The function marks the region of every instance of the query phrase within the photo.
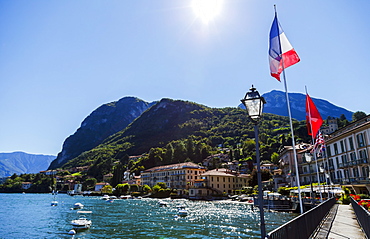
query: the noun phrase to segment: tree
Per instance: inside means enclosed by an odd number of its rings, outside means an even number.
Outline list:
[[[176,145],[174,149],[174,160],[179,163],[184,162],[187,157],[187,152],[186,147],[183,141],[179,141]]]
[[[272,163],[277,164],[279,163],[279,154],[275,152],[271,155],[271,161]]]
[[[138,192],[139,190],[139,186],[135,184],[131,184],[133,185],[130,185],[130,191],[133,192]]]
[[[194,143],[192,138],[191,137],[187,139],[186,142],[187,157],[191,159],[192,160],[194,160],[195,156],[194,158],[195,148]]]
[[[120,183],[121,183],[121,182],[123,178],[123,173],[124,169],[122,164],[120,163],[122,162],[119,163],[115,166],[114,167],[113,176],[111,180],[111,185],[114,187]]]
[[[173,162],[174,156],[174,149],[172,143],[168,143],[166,147],[166,149],[164,157],[164,162],[167,164],[171,164]]]
[[[353,112],[352,119],[353,122],[361,119],[367,116],[366,113],[365,113],[361,111],[358,111],[354,113]]]
[[[111,185],[105,185],[101,190],[102,193],[108,194],[112,193],[113,190],[111,189],[113,189]]]
[[[115,187],[115,194],[119,195],[123,195],[125,194],[124,191],[125,185],[123,184],[117,184]]]
[[[84,181],[83,186],[87,189],[85,190],[89,190],[93,189],[97,182],[97,179],[93,178],[89,178]]]
[[[151,187],[146,184],[142,186],[142,191],[147,194],[148,193],[152,191],[152,189],[150,188]]]
[[[258,170],[254,169],[251,174],[251,178],[249,180],[248,185],[252,187],[256,186],[257,184],[258,186],[257,175],[257,171]],[[261,170],[261,175],[262,181],[266,181],[270,179],[271,177],[271,173],[267,170]]]

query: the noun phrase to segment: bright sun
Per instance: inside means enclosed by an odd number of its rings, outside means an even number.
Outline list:
[[[208,24],[209,22],[210,21],[220,13],[223,1],[224,0],[193,0],[192,3],[192,7],[196,15],[202,20],[204,24]]]

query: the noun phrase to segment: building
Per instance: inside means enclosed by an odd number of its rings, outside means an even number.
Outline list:
[[[297,182],[295,162],[293,147],[291,146],[285,146],[280,153],[279,158],[279,166],[281,171],[274,172],[274,183],[275,187],[279,186],[292,187],[298,186],[298,182]],[[296,144],[296,152],[298,167],[298,173],[302,172],[301,167],[302,169],[302,152],[306,151],[307,148],[311,147],[311,144],[302,143],[300,144]],[[300,180],[301,182],[301,177]]]
[[[102,188],[106,185],[111,185],[108,183],[101,182],[103,183],[96,183],[94,191],[101,191]]]
[[[25,190],[29,189],[32,185],[32,183],[30,182],[22,182],[22,184],[21,188],[24,190]]]
[[[248,180],[251,176],[248,174],[240,174],[235,171],[229,169],[221,168],[220,169],[216,169],[204,172],[201,176],[201,178],[197,180],[196,184],[189,189],[189,197],[199,197],[197,198],[206,197],[215,194],[219,194],[228,195],[235,194],[235,190],[242,190],[243,188],[248,186]]]
[[[194,185],[196,180],[201,178],[199,176],[207,170],[205,168],[197,164],[190,162],[186,162],[184,163],[174,164],[155,167],[146,170],[141,173],[141,181],[142,185],[147,185],[152,187],[159,182],[165,183],[167,187],[177,189],[179,195],[184,194],[186,189]]]
[[[352,190],[353,193],[364,193],[369,194],[370,189],[369,170],[369,159],[368,159],[370,147],[370,114],[368,116],[350,124],[328,135],[326,142],[327,160],[322,165],[329,172],[330,178],[335,184],[343,185]]]
[[[320,129],[321,132],[325,135],[326,135],[330,134],[334,132],[339,129],[338,128],[337,119],[333,118],[329,118],[327,121],[328,125],[326,126],[322,126]]]

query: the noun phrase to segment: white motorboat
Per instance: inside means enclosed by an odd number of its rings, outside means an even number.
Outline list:
[[[132,199],[132,196],[130,195],[122,195],[121,194],[120,199]]]
[[[188,215],[188,212],[185,208],[185,206],[178,206],[178,215],[182,217],[184,217]]]
[[[103,200],[109,200],[110,198],[110,196],[109,195],[105,195],[100,198]]]
[[[78,202],[79,203],[75,203],[73,207],[73,209],[78,210],[76,209],[81,209],[85,206],[83,204]]]
[[[58,201],[56,200],[56,196],[58,192],[53,190],[52,192],[53,196],[53,201],[51,202],[51,206],[57,206],[58,205]]]
[[[91,227],[92,221],[87,219],[88,218],[84,215],[80,215],[80,217],[78,219],[74,220],[71,221],[71,225],[72,225],[74,230],[80,230],[89,229]],[[93,213],[90,211],[79,211],[76,213]]]

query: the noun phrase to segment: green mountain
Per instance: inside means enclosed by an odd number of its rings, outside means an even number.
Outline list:
[[[254,139],[254,132],[253,125],[248,121],[245,110],[238,108],[211,108],[191,102],[167,99],[162,100],[144,112],[123,130],[107,138],[103,143],[88,151],[84,152],[77,157],[67,162],[63,167],[68,168],[87,165],[91,166],[89,174],[95,177],[99,177],[113,170],[112,166],[118,161],[132,169],[142,167],[146,168],[162,164],[182,162],[188,160],[199,162],[207,156],[221,144],[234,148],[240,152],[238,158],[247,157],[254,157]],[[288,143],[288,137],[280,137],[289,133],[289,118],[265,113],[260,127],[261,155],[263,159],[270,160],[272,155],[278,151],[282,144]],[[298,134],[303,133],[298,139],[305,137],[306,132],[305,124],[295,121]],[[127,155],[141,155],[145,154],[140,162],[129,162]],[[171,157],[167,154],[171,151]]]
[[[99,107],[95,110],[85,119],[83,121],[79,129],[74,134],[70,136],[64,141],[62,150],[54,161],[50,164],[49,169],[54,169],[59,167],[86,151],[90,150],[102,143],[107,137],[124,129],[135,119],[139,116],[146,110],[156,103],[156,102],[149,103],[134,97],[125,97],[117,101],[105,104]]]

